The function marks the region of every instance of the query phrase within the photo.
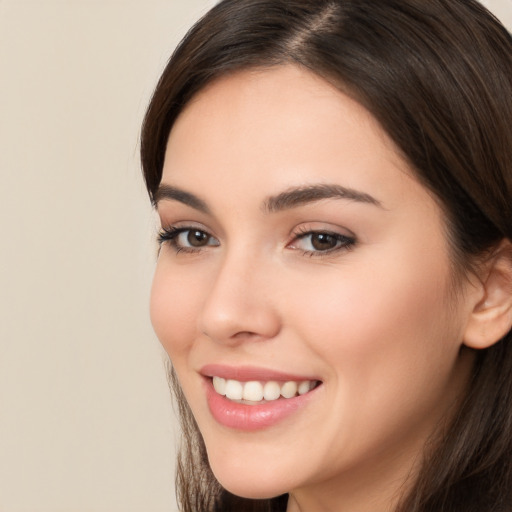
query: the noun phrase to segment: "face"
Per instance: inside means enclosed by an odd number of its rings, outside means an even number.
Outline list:
[[[426,440],[451,407],[464,386],[471,362],[460,351],[469,309],[463,293],[455,295],[442,211],[428,192],[420,185],[377,122],[363,107],[316,76],[290,65],[267,70],[246,71],[221,79],[199,94],[180,115],[170,134],[157,206],[162,225],[161,244],[152,293],[151,312],[154,329],[170,357],[205,441],[211,466],[220,483],[237,495],[260,498],[288,492],[299,502],[344,499],[347,504],[358,493],[374,504],[390,497],[414,466]]]

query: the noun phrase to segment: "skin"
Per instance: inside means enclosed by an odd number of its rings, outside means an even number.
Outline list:
[[[151,316],[156,333],[171,359],[206,443],[210,464],[218,480],[230,491],[245,497],[262,498],[290,492],[288,512],[369,512],[390,510],[412,481],[426,441],[450,413],[464,389],[473,360],[470,351],[461,349],[469,317],[480,297],[469,281],[461,281],[461,290],[454,294],[452,269],[443,216],[438,204],[418,181],[376,120],[360,105],[313,74],[290,65],[258,71],[244,71],[219,80],[198,94],[176,121],[168,141],[162,184],[186,191],[202,201],[201,208],[178,199],[161,199],[156,207],[163,227],[192,228],[206,233],[204,245],[190,249],[186,232],[172,241],[162,243],[152,289]],[[250,365],[316,378],[323,382],[307,405],[277,424],[252,433],[219,426],[208,410],[200,368],[211,363],[234,366]],[[373,196],[375,203],[343,198],[320,199],[269,213],[264,206],[270,197],[292,189],[320,184],[339,185]],[[299,237],[310,231],[355,237],[353,246],[316,251],[311,236]]]

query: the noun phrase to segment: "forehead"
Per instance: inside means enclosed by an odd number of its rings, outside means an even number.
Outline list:
[[[370,113],[362,106],[325,80],[312,72],[294,65],[284,65],[268,68],[255,68],[239,71],[220,78],[209,84],[191,99],[180,114],[172,129],[171,134],[181,130],[183,126],[193,122],[196,130],[202,126],[213,130],[212,122],[222,125],[223,131],[240,123],[244,129],[242,133],[258,133],[259,137],[269,136],[275,139],[278,131],[287,128],[280,135],[293,136],[307,121],[310,129],[318,128],[313,125],[331,123],[330,128],[339,127],[341,119],[343,125],[364,124],[365,128],[381,138],[390,147],[395,148],[393,143]]]
[[[322,158],[320,140],[328,134],[342,145],[358,147],[369,146],[388,160],[393,158],[394,164],[405,167],[394,144],[371,114],[365,108],[313,73],[292,65],[288,65],[267,69],[246,70],[218,79],[197,94],[185,107],[171,130],[166,153],[166,164],[186,152],[198,156],[221,146],[226,149],[225,158],[241,155],[259,160],[266,156],[271,156],[278,151],[293,160],[301,148],[302,158],[307,152],[316,158]],[[366,142],[358,136],[364,131]],[[298,146],[299,141],[307,144]],[[364,159],[364,152],[358,156]]]
[[[219,79],[197,94],[181,113],[172,129],[167,146],[162,182],[208,196],[220,202],[233,201],[237,195],[244,196],[246,202],[251,196],[260,203],[261,197],[276,194],[287,188],[319,183],[336,183],[346,187],[361,190],[381,200],[384,205],[389,201],[417,201],[408,189],[412,183],[424,196],[429,194],[419,183],[389,137],[376,120],[364,107],[323,79],[308,71],[292,65],[265,69],[245,70]]]

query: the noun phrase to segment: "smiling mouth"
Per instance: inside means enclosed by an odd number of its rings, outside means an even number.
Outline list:
[[[248,405],[257,405],[273,401],[293,398],[297,396],[304,395],[319,386],[321,382],[316,380],[279,382],[275,381],[249,381],[245,382],[232,379],[226,379],[216,376],[212,376],[213,386],[216,393],[232,401]]]

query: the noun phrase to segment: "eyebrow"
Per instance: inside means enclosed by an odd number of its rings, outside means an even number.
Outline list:
[[[292,188],[267,199],[264,204],[264,210],[271,213],[294,208],[300,206],[325,199],[345,199],[376,206],[383,208],[382,203],[369,194],[335,184],[318,184]]]
[[[159,201],[167,199],[168,200],[174,200],[180,202],[206,214],[211,214],[210,210],[205,201],[194,195],[179,188],[168,185],[160,185],[154,196],[154,202],[156,206]]]
[[[291,188],[266,199],[263,204],[263,210],[268,213],[274,213],[285,210],[294,208],[325,199],[344,199],[372,205],[383,208],[382,204],[375,198],[369,194],[335,184],[317,184]],[[180,202],[206,214],[211,214],[211,211],[206,202],[202,199],[193,194],[173,186],[161,184],[155,194],[154,199],[155,206],[162,200],[172,200]]]

